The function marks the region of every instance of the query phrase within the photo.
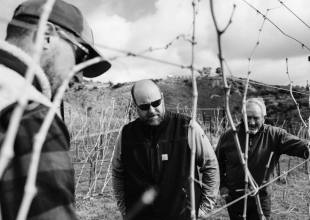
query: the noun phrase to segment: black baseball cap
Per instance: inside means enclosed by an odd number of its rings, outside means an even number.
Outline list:
[[[91,29],[87,22],[84,18],[80,10],[76,7],[64,1],[60,0],[56,0],[53,7],[48,20],[50,22],[57,25],[74,34],[79,43],[83,44],[89,51],[89,54],[86,59],[87,60],[94,58],[99,56],[103,58],[103,57],[94,47],[94,43],[93,34]],[[27,16],[39,18],[43,11],[43,7],[47,0],[29,0],[20,4],[15,10],[12,20],[22,20],[23,17]],[[83,76],[90,78],[96,77],[102,74],[108,70],[112,65],[105,59],[100,62],[90,66],[83,69]]]

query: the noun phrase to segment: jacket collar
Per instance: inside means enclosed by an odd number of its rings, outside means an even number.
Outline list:
[[[26,64],[12,54],[8,53],[8,52],[1,49],[0,50],[0,63],[13,70],[20,74],[22,76],[24,76],[26,72],[27,68]],[[40,91],[42,91],[41,85],[40,84],[37,78],[35,77],[33,81],[33,85]]]
[[[245,133],[245,128],[243,119],[239,125],[238,125],[236,129],[238,129],[236,130],[244,133]],[[258,131],[255,135],[259,133],[263,133],[265,130],[266,125],[264,124],[262,124],[262,125]]]
[[[0,85],[1,90],[0,94],[0,110],[9,105],[17,101],[21,91],[22,91],[26,82],[25,78],[23,76],[27,70],[27,66],[23,62],[13,55],[5,51],[0,49],[0,67],[1,69],[0,74],[1,78]],[[35,78],[32,86],[30,87],[28,96],[29,100],[48,106],[52,105],[51,104],[50,100],[40,92],[41,87],[38,80]]]

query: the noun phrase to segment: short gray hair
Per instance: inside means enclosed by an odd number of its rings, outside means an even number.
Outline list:
[[[266,116],[266,108],[263,98],[259,97],[255,97],[257,98],[251,98],[247,99],[246,104],[247,105],[254,103],[255,104],[260,107],[261,110],[263,114],[263,116]]]

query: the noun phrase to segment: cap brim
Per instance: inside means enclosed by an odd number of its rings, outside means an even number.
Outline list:
[[[83,76],[89,78],[93,78],[99,76],[104,73],[108,70],[110,69],[111,65],[107,60],[102,60],[102,61],[85,68],[84,70],[83,68]],[[89,55],[87,59],[88,60],[100,56],[98,57],[103,57],[97,50],[88,44],[83,44],[88,48],[89,52]]]

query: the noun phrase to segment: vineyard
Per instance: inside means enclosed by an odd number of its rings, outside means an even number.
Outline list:
[[[131,84],[112,89],[95,89],[95,91],[75,91],[75,89],[70,90],[66,99],[74,103],[82,97],[85,102],[83,106],[77,105],[65,104],[65,120],[69,128],[71,136],[71,157],[75,168],[77,209],[80,219],[121,219],[113,195],[111,184],[111,158],[113,154],[114,144],[120,128],[129,121],[135,118],[135,113],[130,104],[131,100],[129,91]],[[309,213],[310,191],[310,186],[305,166],[302,166],[288,173],[272,184],[272,213],[273,219],[308,219]],[[215,148],[219,137],[225,130],[225,118],[223,118],[223,109],[215,108],[198,108],[197,119],[202,126],[209,139]],[[172,82],[171,80],[158,82],[166,93],[165,99],[169,101],[166,104],[169,110],[185,114],[190,115],[190,108],[175,104],[172,100],[175,95],[173,91],[180,91],[179,87],[186,87],[186,83],[182,80],[177,79]],[[303,161],[301,159],[282,156],[280,162],[280,173],[282,174]],[[229,219],[225,209],[208,219]],[[298,134],[299,130],[297,128],[290,130],[283,121],[279,121],[279,126],[284,126],[293,133]],[[217,204],[217,208],[226,204],[219,196]],[[213,91],[217,91],[217,87],[209,86]],[[264,93],[258,87],[257,93]],[[275,178],[278,174],[275,169],[274,176]],[[177,100],[181,102],[186,102],[186,100]],[[303,126],[299,124],[294,127]],[[89,86],[92,84],[85,82]]]
[[[237,4],[228,5],[222,4],[217,6],[227,8],[221,11],[213,4],[218,1],[193,0],[176,6],[183,6],[187,12],[185,17],[188,22],[190,31],[182,29],[181,33],[174,33],[173,40],[161,46],[150,46],[136,49],[116,46],[121,44],[108,45],[104,42],[94,45],[104,51],[108,51],[108,57],[92,57],[72,67],[57,86],[53,99],[46,74],[39,65],[45,43],[50,43],[50,39],[46,37],[46,31],[55,0],[48,0],[44,5],[33,39],[34,52],[30,55],[17,46],[4,41],[0,42],[1,49],[17,57],[28,66],[24,77],[26,82],[14,100],[17,104],[13,111],[1,148],[0,161],[0,176],[2,177],[6,168],[14,158],[14,141],[28,102],[32,100],[27,92],[35,76],[48,84],[48,88],[42,88],[46,94],[48,106],[48,111],[38,131],[33,138],[33,151],[20,207],[18,211],[17,219],[26,219],[33,200],[37,194],[36,183],[41,151],[50,128],[59,107],[64,99],[64,120],[70,132],[71,142],[70,154],[75,173],[76,210],[80,219],[121,219],[113,194],[111,184],[111,163],[114,152],[115,141],[122,126],[137,117],[131,100],[129,90],[132,84],[113,84],[110,80],[110,85],[104,89],[96,86],[86,88],[84,84],[73,86],[63,98],[71,79],[85,68],[99,63],[106,59],[116,66],[123,66],[117,71],[130,73],[123,61],[131,58],[155,63],[159,66],[168,66],[188,77],[177,80],[179,85],[174,87],[174,79],[168,77],[167,81],[158,80],[165,97],[165,104],[168,110],[188,115],[194,121],[199,122],[215,148],[221,134],[229,128],[233,131],[234,139],[245,176],[245,195],[237,200],[251,196],[255,196],[261,219],[264,219],[259,200],[259,192],[265,185],[270,185],[272,200],[272,219],[310,219],[310,188],[309,159],[305,160],[283,156],[270,181],[259,187],[254,180],[248,168],[248,149],[249,141],[245,142],[245,150],[242,152],[235,126],[243,119],[245,126],[245,135],[248,141],[249,132],[247,125],[246,101],[249,96],[260,96],[265,99],[268,111],[267,116],[268,123],[281,127],[302,138],[309,139],[310,135],[309,98],[310,87],[307,80],[303,79],[305,87],[293,88],[294,71],[298,71],[295,58],[289,50],[277,57],[278,64],[284,65],[281,70],[287,78],[288,86],[274,86],[258,82],[251,79],[256,70],[255,65],[259,66],[271,51],[277,51],[273,46],[273,41],[263,37],[264,32],[272,28],[276,32],[271,32],[293,44],[300,59],[309,52],[310,48],[302,37],[307,34],[294,35],[273,21],[278,19],[277,8],[283,9],[299,23],[309,29],[309,25],[285,3],[278,0],[277,7],[267,8],[265,13],[248,0],[239,0],[239,5],[259,17],[251,27],[246,27],[245,36],[239,36],[240,27],[232,26],[237,10]],[[191,218],[195,220],[194,183],[199,181],[194,176],[195,142],[193,134],[190,174],[189,178],[191,187]],[[219,194],[215,209],[205,217],[211,219],[228,219],[226,208],[232,204],[226,204]],[[166,59],[165,54],[159,58],[148,54],[167,52],[181,43],[185,43],[177,54],[185,53],[187,55],[175,61]],[[58,30],[57,37],[68,44],[70,42],[81,49],[83,45]],[[212,30],[212,35],[202,36],[198,28],[199,19],[209,21],[203,29]],[[232,28],[238,36],[231,45],[225,48],[224,44],[228,42],[226,36]],[[247,51],[236,56],[232,55],[238,47],[246,47]],[[210,51],[204,51],[206,38],[213,42]],[[230,63],[243,68],[236,68],[239,73],[232,73]],[[247,38],[250,32],[257,39],[254,43]],[[274,65],[274,57],[269,56],[269,67]],[[172,20],[171,11],[167,10],[166,17]],[[158,1],[156,7],[166,6],[162,1]],[[6,83],[12,86],[13,82],[2,80],[4,87]],[[14,21],[12,25],[19,26],[24,25]],[[3,22],[8,23],[10,19],[0,18]],[[206,62],[201,58],[208,56],[212,53]],[[215,67],[203,66],[215,63]],[[199,15],[208,15],[208,19],[201,17]],[[154,25],[149,22],[147,30]],[[269,46],[271,50],[264,48],[265,44]],[[268,163],[264,169],[270,169]],[[148,38],[144,33],[142,38]],[[268,40],[268,44],[261,43]],[[282,49],[283,45],[276,45]],[[242,60],[235,60],[241,56]],[[270,70],[267,74],[274,74]],[[188,127],[194,131],[193,126]],[[264,49],[264,54],[259,50]],[[176,23],[182,23],[176,19]]]

